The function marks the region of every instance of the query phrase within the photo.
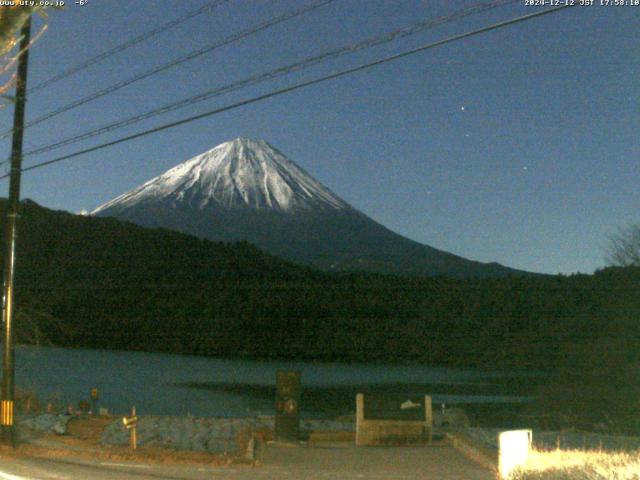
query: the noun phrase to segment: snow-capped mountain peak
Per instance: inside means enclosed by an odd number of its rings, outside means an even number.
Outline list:
[[[493,264],[482,264],[412,241],[393,232],[349,205],[266,142],[243,137],[222,144],[171,169],[161,175],[97,208],[91,215],[120,219],[145,227],[166,228],[213,241],[231,242],[246,241],[269,253],[295,262],[335,271],[369,271],[389,274],[472,276],[500,276],[523,273]]]
[[[202,209],[212,205],[229,209],[250,208],[256,210],[274,210],[284,212],[314,209],[342,209],[349,208],[348,204],[309,175],[304,170],[266,142],[242,137],[221,144],[214,148],[180,164],[159,176],[95,209],[91,214],[96,214],[111,210],[118,210],[139,204],[167,202],[175,206],[182,204]]]

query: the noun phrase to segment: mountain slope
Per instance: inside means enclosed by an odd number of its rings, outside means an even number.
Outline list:
[[[386,273],[431,276],[441,274],[459,277],[500,276],[525,273],[493,263],[485,264],[469,260],[410,240],[395,233],[358,211],[321,184],[268,143],[244,138],[240,138],[222,144],[175,167],[163,174],[95,209],[91,215],[112,217],[149,227],[164,227],[216,241],[248,241],[273,254],[289,260],[327,270],[349,271],[356,270]]]

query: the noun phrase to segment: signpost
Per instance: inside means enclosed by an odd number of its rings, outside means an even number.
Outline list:
[[[130,445],[132,450],[136,450],[137,446],[137,424],[138,418],[136,412],[135,405],[132,408],[132,413],[130,417],[123,417],[122,420],[124,425],[126,429],[130,431]]]
[[[99,392],[97,388],[93,387],[90,392],[91,406],[91,413],[94,415],[98,415],[99,412],[98,409]]]

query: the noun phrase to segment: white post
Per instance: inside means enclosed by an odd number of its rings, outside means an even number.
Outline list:
[[[499,434],[499,468],[500,478],[504,479],[508,479],[510,475],[516,468],[525,464],[527,460],[531,447],[532,441],[532,430],[514,430],[512,431],[504,431]]]

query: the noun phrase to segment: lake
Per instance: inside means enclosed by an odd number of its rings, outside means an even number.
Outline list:
[[[272,361],[237,359],[226,359],[152,353],[25,346],[17,346],[16,351],[16,385],[18,389],[32,391],[43,403],[55,398],[57,403],[77,405],[79,399],[88,399],[91,387],[99,388],[100,404],[117,413],[128,412],[133,404],[141,415],[245,416],[273,414],[273,398],[276,370],[300,370],[304,390],[310,392],[311,401],[301,405],[303,416],[332,413],[346,413],[355,410],[354,392],[361,390],[397,391],[432,395],[434,404],[482,404],[527,402],[528,397],[524,394],[537,374],[518,372],[490,372],[467,369],[438,368],[414,365]],[[322,408],[325,398],[333,399],[336,410],[331,412]],[[517,384],[524,388],[510,388]]]

